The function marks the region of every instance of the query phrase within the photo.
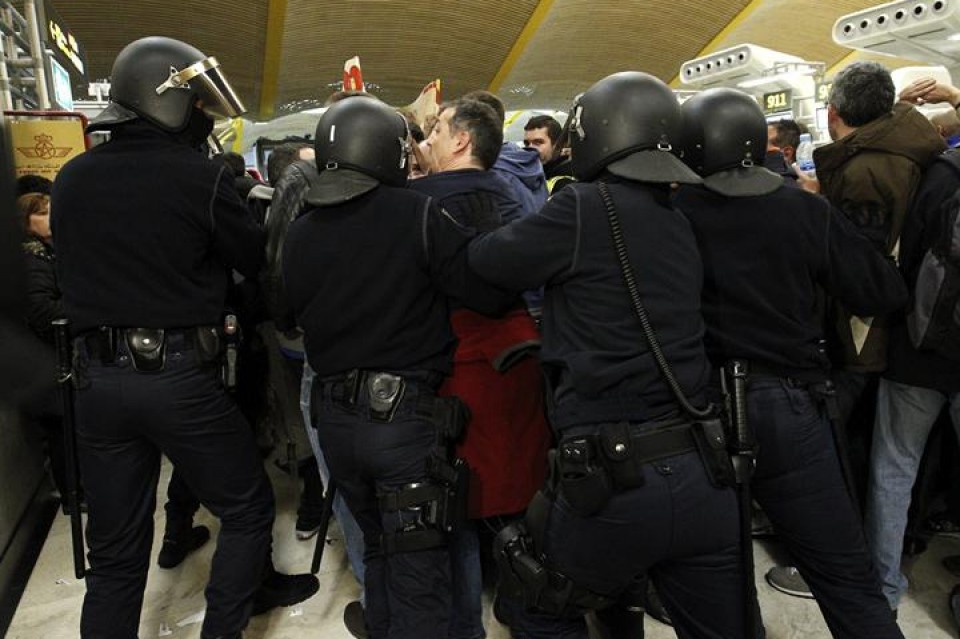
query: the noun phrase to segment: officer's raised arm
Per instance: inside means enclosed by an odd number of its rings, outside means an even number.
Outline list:
[[[422,221],[425,262],[431,277],[440,289],[455,301],[477,312],[489,315],[500,315],[518,302],[517,294],[483,280],[468,265],[467,250],[468,244],[475,233],[458,223],[445,211],[437,207],[431,202],[426,208]]]
[[[537,215],[527,216],[495,231],[481,236],[472,241],[469,248],[469,266],[482,278],[496,285],[512,291],[522,291],[536,288],[572,270],[576,266],[580,227],[578,195],[574,190],[565,190],[549,200],[545,206]]]

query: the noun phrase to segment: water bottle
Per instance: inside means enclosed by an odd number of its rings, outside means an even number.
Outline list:
[[[813,155],[814,147],[810,133],[805,133],[800,135],[800,142],[796,149],[795,157],[798,168],[805,174],[811,178],[815,178],[815,167]]]

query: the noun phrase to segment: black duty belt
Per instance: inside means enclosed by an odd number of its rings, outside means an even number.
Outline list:
[[[115,360],[121,345],[130,342],[150,344],[150,340],[158,340],[179,350],[192,350],[197,349],[200,341],[205,338],[200,333],[208,333],[212,339],[216,340],[216,327],[193,327],[182,329],[153,329],[108,327],[104,326],[81,334],[76,338],[86,350],[89,357],[105,364],[112,364]],[[216,349],[217,345],[210,348]]]
[[[561,455],[579,455],[579,447],[569,447],[564,445],[577,441],[586,441],[592,450],[588,454],[599,460],[620,461],[630,458],[633,463],[643,464],[696,450],[697,446],[692,431],[691,424],[687,423],[681,425],[646,431],[639,431],[624,424],[621,429],[616,428],[579,437],[566,438],[560,443]]]

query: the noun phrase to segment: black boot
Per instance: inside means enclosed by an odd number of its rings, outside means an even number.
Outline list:
[[[359,600],[349,602],[344,609],[343,616],[344,625],[350,634],[357,639],[367,639],[369,635],[366,626],[363,606]]]
[[[203,546],[210,538],[210,531],[206,526],[201,525],[190,528],[180,528],[173,531],[167,531],[163,539],[163,543],[157,559],[158,566],[165,569],[171,569],[180,565],[189,553]]]
[[[290,575],[280,573],[271,567],[270,571],[255,594],[251,613],[252,617],[263,614],[274,608],[294,605],[307,599],[317,592],[319,585],[317,577],[309,573]]]

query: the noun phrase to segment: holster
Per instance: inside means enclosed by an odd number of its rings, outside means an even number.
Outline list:
[[[132,328],[124,330],[124,339],[130,354],[133,367],[137,372],[154,373],[162,371],[165,363],[166,347],[165,333],[163,329]]]
[[[563,574],[548,567],[542,550],[549,509],[553,506],[551,497],[541,490],[533,497],[524,522],[517,522],[506,527],[495,537],[493,555],[500,569],[500,586],[502,594],[523,601],[525,608],[543,611],[555,616],[568,617],[582,616],[587,611],[601,609],[611,605],[615,600],[580,587]]]
[[[423,411],[426,417],[436,428],[441,439],[447,443],[458,443],[463,437],[467,426],[472,416],[469,408],[459,397],[454,396],[430,397],[430,405]]]
[[[721,416],[693,423],[692,433],[702,462],[709,480],[714,487],[723,488],[735,485],[735,473],[728,449],[726,432],[724,423]]]
[[[449,533],[459,529],[467,519],[470,470],[464,459],[456,457],[451,463],[436,455],[431,455],[427,460],[427,474],[445,488],[438,507],[438,516],[437,527]]]

